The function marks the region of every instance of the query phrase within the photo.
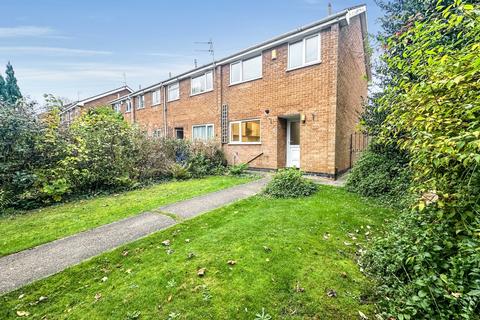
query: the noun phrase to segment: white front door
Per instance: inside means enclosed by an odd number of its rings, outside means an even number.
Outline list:
[[[300,121],[289,120],[287,123],[287,167],[293,167],[300,168]]]

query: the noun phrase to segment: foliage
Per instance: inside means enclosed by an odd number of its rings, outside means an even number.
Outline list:
[[[33,114],[33,105],[24,103],[13,104],[0,101],[0,190],[2,190],[2,200],[0,206],[2,210],[2,205],[23,206],[27,204],[30,197],[30,190],[36,181],[36,177],[32,169],[36,164],[37,159],[36,154],[36,142],[40,140],[40,125]]]
[[[8,62],[6,68],[5,75],[6,73],[5,83],[3,91],[5,101],[12,103],[16,103],[21,97],[22,99],[22,95],[18,86],[16,77],[15,76],[14,72],[13,67],[10,62]]]
[[[247,163],[239,163],[241,164],[232,165],[228,167],[228,174],[234,176],[239,176],[245,173],[245,172],[248,168],[249,167]]]
[[[110,190],[132,186],[134,182],[132,174],[134,167],[134,143],[132,137],[134,133],[133,128],[124,121],[122,116],[108,107],[90,109],[73,124],[70,129],[71,141],[68,147],[70,156],[62,160],[72,185],[76,190],[96,192],[102,190]]]
[[[265,194],[274,198],[291,198],[302,197],[311,195],[317,191],[317,186],[314,182],[303,177],[303,172],[295,168],[286,168],[278,171],[271,180],[266,187],[264,192]]]
[[[348,191],[355,192],[363,196],[377,198],[385,204],[401,209],[409,207],[413,199],[409,191],[411,180],[411,173],[408,167],[408,158],[405,152],[399,152],[396,148],[389,145],[384,145],[372,142],[366,151],[365,150],[350,172],[347,179],[346,186]]]
[[[20,100],[15,103],[5,101],[0,109],[0,210],[10,207],[27,209],[81,195],[109,192],[133,188],[143,184],[166,179],[173,176],[178,179],[182,179],[223,173],[225,169],[225,158],[218,145],[214,143],[191,142],[177,139],[151,137],[138,128],[127,123],[120,114],[116,113],[109,107],[99,107],[87,110],[68,127],[60,124],[60,114],[63,103],[51,95],[47,95],[47,111],[39,118],[35,114],[33,105]]]
[[[480,209],[480,86],[480,9],[478,4],[469,4],[457,0],[453,1],[439,1],[437,11],[413,16],[395,35],[389,38],[385,45],[386,51],[382,58],[392,77],[382,96],[377,101],[380,107],[389,111],[380,131],[379,143],[396,144],[409,155],[413,181],[412,190],[420,198],[412,212],[403,213],[399,220],[394,222],[388,235],[378,241],[374,249],[365,259],[366,269],[379,279],[381,300],[384,313],[400,319],[421,318],[448,319],[454,318],[471,319],[480,312],[479,222],[478,213]]]

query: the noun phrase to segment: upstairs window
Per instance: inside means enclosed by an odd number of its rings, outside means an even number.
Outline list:
[[[160,90],[157,90],[152,92],[152,106],[154,106],[160,104],[161,97],[160,94]]]
[[[176,83],[170,84],[167,89],[167,95],[168,101],[173,101],[179,99],[180,95],[179,88],[179,84],[177,81]]]
[[[261,139],[260,132],[260,120],[246,120],[244,121],[236,121],[230,123],[230,143],[234,143],[253,144],[261,142],[260,137]]]
[[[137,109],[141,109],[144,108],[144,95],[139,95],[141,96],[137,96],[136,107]]]
[[[213,71],[209,71],[204,74],[200,76],[195,77],[191,79],[191,95],[194,95],[206,92],[213,90]]]
[[[132,104],[130,100],[129,99],[126,103],[126,112],[131,112],[132,106]]]
[[[255,57],[235,62],[230,65],[230,84],[234,84],[252,80],[257,79],[262,77],[262,55],[260,55]]]
[[[302,67],[321,62],[320,61],[320,36],[321,35],[317,34],[312,36],[307,37],[299,41],[289,44],[288,57],[288,69],[293,69]]]
[[[192,139],[195,140],[201,140],[206,141],[214,138],[214,135],[213,124],[209,124],[205,125],[197,125],[192,127]]]

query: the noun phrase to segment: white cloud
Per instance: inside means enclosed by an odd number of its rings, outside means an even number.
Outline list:
[[[0,38],[6,38],[27,37],[38,37],[54,35],[55,31],[50,27],[28,26],[19,26],[15,27],[0,27]]]
[[[0,48],[0,52],[4,53],[13,54],[36,55],[61,56],[89,56],[106,55],[110,55],[113,53],[109,51],[90,50],[82,49],[77,49],[57,47],[28,46],[5,46]]]

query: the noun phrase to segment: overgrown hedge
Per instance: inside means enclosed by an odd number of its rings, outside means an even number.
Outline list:
[[[226,163],[224,156],[218,145],[212,142],[191,142],[183,140],[151,137],[137,128],[124,121],[123,117],[108,107],[97,108],[89,110],[68,127],[60,126],[59,109],[55,107],[39,119],[33,114],[33,105],[22,103],[15,105],[8,105],[4,103],[0,107],[0,211],[9,208],[31,208],[62,200],[69,197],[107,192],[133,188],[151,181],[176,178],[200,177],[224,172]]]

